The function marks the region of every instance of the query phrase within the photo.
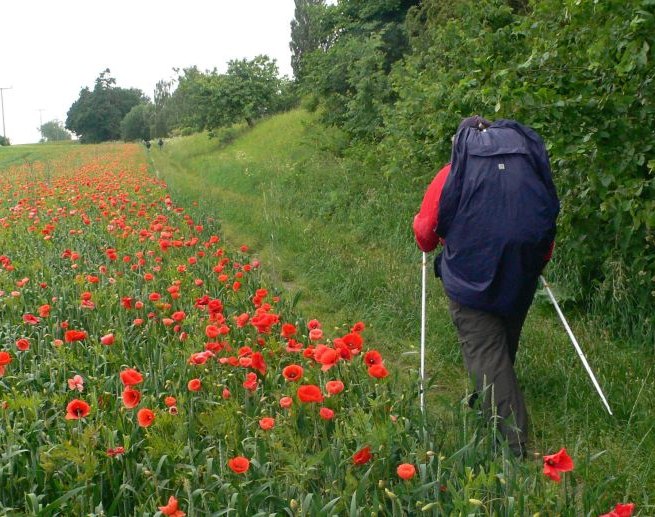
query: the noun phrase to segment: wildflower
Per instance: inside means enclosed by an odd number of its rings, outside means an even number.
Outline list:
[[[22,351],[28,351],[30,348],[30,341],[26,338],[21,338],[16,341],[16,346],[17,350]]]
[[[344,389],[344,384],[342,381],[338,380],[334,380],[332,381],[328,381],[326,384],[326,391],[331,395],[335,395],[342,392]]]
[[[23,315],[22,318],[25,323],[31,325],[35,325],[39,323],[40,322],[40,318],[28,313]]]
[[[319,387],[315,385],[303,385],[298,388],[297,393],[298,396],[301,401],[307,403],[315,402],[319,403],[323,402],[323,396]]]
[[[90,408],[89,404],[82,400],[78,399],[74,399],[68,404],[66,409],[67,411],[65,418],[68,419],[78,419],[86,417],[90,413]]]
[[[280,399],[279,403],[282,408],[286,409],[290,408],[293,403],[293,399],[291,397],[285,396]]]
[[[631,517],[635,507],[635,503],[618,503],[610,513],[604,514],[599,517]]]
[[[259,371],[261,375],[266,375],[267,366],[264,360],[263,355],[259,352],[255,352],[251,358],[251,362],[250,367]]]
[[[336,364],[340,358],[340,354],[335,350],[331,348],[321,344],[316,346],[314,353],[314,359],[322,365],[321,370],[326,371]]]
[[[376,350],[370,350],[364,354],[364,361],[368,367],[375,365],[378,365],[384,363],[381,354]]]
[[[243,387],[250,391],[255,391],[257,388],[258,382],[257,375],[253,372],[249,372],[246,376],[246,380],[243,384]]]
[[[176,405],[176,398],[171,396],[167,396],[164,400],[164,402],[167,407],[171,407]]]
[[[309,321],[307,325],[309,330],[320,328],[321,328],[321,324],[318,320],[314,319],[313,319]]]
[[[360,332],[364,330],[365,329],[365,325],[362,321],[355,323],[351,329],[351,332]]]
[[[370,461],[372,457],[370,446],[366,446],[354,453],[352,457],[353,463],[356,465],[363,465]]]
[[[154,422],[155,416],[154,412],[147,408],[143,408],[138,411],[137,415],[137,419],[139,426],[144,427],[148,427]]]
[[[107,456],[112,457],[113,457],[124,454],[126,452],[125,451],[124,447],[120,446],[113,448],[108,448],[106,452]]]
[[[384,378],[388,376],[388,370],[381,364],[376,364],[368,368],[368,372],[369,376],[376,378]]]
[[[323,338],[323,330],[319,328],[314,328],[316,329],[311,329],[309,333],[309,339],[313,341],[317,341]]]
[[[259,425],[261,429],[265,430],[269,430],[273,428],[275,424],[275,420],[273,418],[269,417],[264,417],[259,420]]]
[[[0,376],[4,375],[5,371],[5,366],[9,365],[12,361],[12,357],[11,356],[8,352],[4,351],[0,351]]]
[[[100,339],[101,344],[107,346],[113,345],[115,341],[115,337],[112,333],[102,336]]]
[[[224,388],[222,391],[222,398],[225,400],[229,399],[231,395],[230,391],[228,388]]]
[[[185,517],[185,513],[178,509],[178,501],[174,496],[170,496],[168,503],[164,506],[159,506],[158,509],[163,515],[175,517]]]
[[[560,451],[552,455],[547,455],[543,457],[544,465],[543,473],[555,482],[560,482],[561,478],[559,473],[573,470],[574,466],[572,459],[567,453],[564,447]]]
[[[408,480],[414,477],[416,472],[416,468],[412,464],[404,463],[397,467],[397,474],[401,479]]]
[[[86,339],[87,335],[86,331],[74,330],[66,330],[64,338],[67,343],[79,341]]]
[[[77,390],[80,392],[82,392],[84,388],[84,382],[83,378],[79,375],[75,375],[71,378],[67,380],[68,384],[70,390]]]
[[[133,386],[139,384],[143,381],[143,376],[137,370],[130,368],[120,371],[120,379],[124,386]]]
[[[230,469],[234,472],[238,474],[242,474],[248,471],[250,467],[250,461],[246,458],[242,456],[237,456],[227,461]]]
[[[202,386],[201,380],[197,378],[196,378],[189,381],[187,386],[189,391],[191,391],[196,392],[200,390]]]
[[[292,324],[288,323],[282,324],[281,335],[284,338],[289,338],[295,335],[297,331],[296,327]]]
[[[326,420],[330,420],[334,418],[335,413],[332,409],[325,407],[321,407],[320,411],[319,409],[319,414],[322,419]]]
[[[282,373],[285,379],[292,382],[299,381],[302,377],[304,372],[303,368],[299,365],[295,364],[292,364],[287,366],[283,369]]]
[[[139,390],[135,390],[128,386],[123,392],[121,397],[124,405],[127,409],[132,409],[139,405],[141,398],[141,394]]]

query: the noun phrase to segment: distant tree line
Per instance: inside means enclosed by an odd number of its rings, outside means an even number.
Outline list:
[[[175,71],[178,77],[170,81],[160,80],[155,87],[153,101],[140,90],[119,88],[107,68],[96,80],[94,89],[84,88],[67,113],[66,128],[78,135],[83,144],[114,140],[145,140],[169,136],[172,132],[189,133],[212,130],[245,121],[251,127],[260,117],[290,108],[295,102],[293,84],[288,78],[280,78],[276,61],[262,55],[250,60],[245,59],[228,61],[226,73],[218,73],[216,69],[202,72],[196,66]]]
[[[46,142],[67,141],[72,139],[71,133],[66,130],[62,122],[56,119],[43,123],[38,129],[41,134],[41,141]]]
[[[296,0],[295,18],[291,26],[292,63],[305,106],[318,112],[325,123],[340,127],[348,137],[346,151],[380,170],[382,184],[400,193],[417,191],[450,156],[450,140],[461,118],[475,113],[491,118],[514,118],[536,129],[546,140],[562,205],[555,265],[550,272],[565,283],[568,294],[603,316],[614,330],[653,340],[655,331],[655,65],[655,17],[652,0],[561,1],[553,0],[339,0],[334,6],[322,0]]]

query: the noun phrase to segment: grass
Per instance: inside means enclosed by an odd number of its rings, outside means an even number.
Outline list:
[[[385,177],[369,166],[339,155],[345,141],[337,131],[321,128],[307,112],[295,111],[263,121],[251,130],[241,129],[227,138],[198,135],[168,140],[163,151],[150,150],[154,169],[166,180],[175,198],[188,205],[196,202],[199,215],[220,219],[225,240],[234,244],[248,244],[264,263],[270,284],[287,290],[298,299],[298,307],[308,318],[315,317],[331,327],[362,320],[368,324],[371,345],[380,349],[410,375],[416,375],[420,324],[420,255],[413,242],[410,223],[429,179]],[[534,447],[548,453],[565,446],[576,460],[576,471],[585,473],[586,499],[634,500],[646,515],[655,513],[652,493],[655,486],[655,435],[652,408],[655,386],[652,351],[624,342],[615,342],[599,327],[575,311],[575,307],[565,307],[573,328],[614,411],[614,418],[607,415],[552,308],[540,296],[533,306],[524,329],[517,368],[531,415]],[[428,293],[427,365],[434,380],[428,403],[436,407],[439,400],[455,403],[464,397],[467,386],[454,330],[450,322],[442,290],[430,271]]]

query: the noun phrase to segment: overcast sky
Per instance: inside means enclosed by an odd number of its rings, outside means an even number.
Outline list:
[[[294,0],[58,0],[1,0],[0,8],[0,87],[13,89],[3,91],[5,131],[12,144],[37,142],[40,137],[38,130],[40,123],[55,119],[65,122],[67,112],[84,85],[92,88],[100,72],[108,67],[120,87],[140,89],[151,98],[157,80],[175,77],[172,69],[196,65],[202,70],[217,68],[225,72],[227,61],[265,54],[276,60],[281,75],[292,75],[289,50],[290,24],[294,14]]]

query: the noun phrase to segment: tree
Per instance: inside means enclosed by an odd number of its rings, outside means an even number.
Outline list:
[[[7,146],[11,145],[10,142],[10,141],[7,137],[3,136],[0,136],[0,146]]]
[[[43,140],[47,142],[71,140],[72,136],[63,126],[62,122],[58,120],[54,119],[43,124],[38,128],[42,136]]]
[[[135,106],[148,100],[139,89],[126,89],[115,86],[116,80],[110,76],[110,70],[106,69],[97,77],[93,91],[86,87],[81,90],[79,97],[70,108],[67,114],[66,128],[77,134],[83,143],[99,142],[119,139],[121,135],[120,124],[126,114]]]
[[[153,105],[149,103],[143,103],[135,106],[127,113],[121,122],[120,126],[122,139],[126,141],[141,140],[149,140],[151,137],[151,126],[155,109]]]
[[[324,0],[295,0],[295,7],[294,18],[291,22],[291,35],[290,48],[292,52],[291,63],[296,80],[301,80],[304,75],[303,69],[306,56],[310,53],[320,48],[325,40],[323,26],[327,7]]]

